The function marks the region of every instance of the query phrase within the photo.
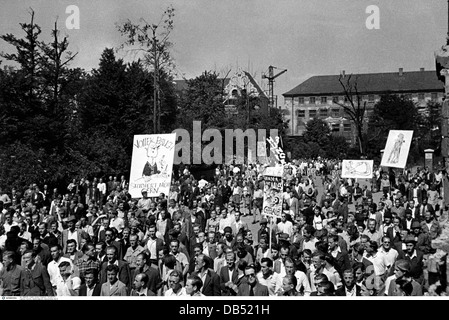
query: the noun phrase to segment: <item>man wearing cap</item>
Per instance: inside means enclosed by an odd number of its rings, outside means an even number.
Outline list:
[[[414,279],[419,283],[422,284],[424,279],[423,270],[424,265],[423,264],[423,253],[419,250],[416,249],[416,241],[414,235],[407,235],[404,241],[406,246],[406,250],[402,252],[399,252],[399,259],[403,259],[409,262],[410,266],[410,276]]]
[[[390,277],[388,277],[385,283],[386,290],[385,291],[385,295],[391,296],[395,296],[399,295],[396,289],[396,282],[400,280],[405,280],[411,283],[413,287],[412,291],[411,296],[423,296],[422,290],[422,286],[416,281],[411,277],[410,273],[411,267],[409,262],[405,260],[400,259],[395,262],[394,269],[394,274]]]
[[[262,218],[260,221],[260,228],[257,232],[257,241],[259,244],[261,237],[262,234],[266,234],[269,239],[270,234],[269,233],[269,228],[267,227],[268,223],[268,221],[266,218]]]
[[[144,188],[144,189],[141,190],[142,198],[138,200],[137,207],[138,209],[142,209],[145,213],[150,209],[150,205],[152,201],[148,196],[148,190]]]
[[[422,232],[421,228],[421,224],[417,221],[414,221],[411,226],[411,230],[410,234],[414,236],[416,241],[416,248],[421,251],[424,255],[434,253],[435,250],[432,248],[431,244],[431,240],[429,234],[427,233]]]
[[[63,247],[63,252],[66,252],[67,246],[67,240],[72,239],[76,241],[77,245],[77,250],[81,250],[80,246],[82,237],[82,233],[85,231],[79,230],[75,228],[77,220],[74,215],[70,215],[67,219],[67,224],[68,228],[63,230],[62,232],[61,239],[61,243]]]
[[[435,218],[434,214],[430,211],[426,211],[423,216],[424,219],[421,222],[422,232],[429,234],[430,239],[432,240],[436,239],[441,232],[441,228],[438,222]]]

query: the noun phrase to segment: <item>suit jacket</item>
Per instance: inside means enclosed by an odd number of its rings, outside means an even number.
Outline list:
[[[130,289],[132,284],[131,273],[129,268],[129,264],[125,261],[119,260],[118,263],[119,271],[118,275],[118,279]],[[107,274],[106,267],[108,266],[108,262],[106,262],[102,264],[100,274],[100,282],[101,284],[105,284],[108,280],[107,279]]]
[[[400,233],[398,232],[396,232],[396,234],[393,238],[393,233],[394,227],[392,226],[387,229],[386,235],[390,238],[392,243],[394,244],[398,242],[400,242]]]
[[[147,266],[147,269],[143,271],[148,277],[148,279],[147,288],[154,293],[157,293],[157,290],[161,287],[162,283],[162,281],[159,272],[154,268]],[[137,274],[142,273],[137,267],[133,274],[131,278],[133,282]]]
[[[402,228],[405,229],[410,230],[410,228],[408,228],[407,227],[406,219],[402,219],[400,223],[401,223]],[[412,224],[415,221],[419,221],[417,220],[412,218],[411,222]],[[410,223],[410,227],[411,227],[411,225]]]
[[[345,286],[343,285],[335,291],[335,295],[338,296],[346,296]],[[356,291],[356,296],[361,296],[361,287],[359,285],[355,285]]]
[[[92,296],[100,296],[101,294],[101,290],[102,286],[98,283],[96,283],[93,290]],[[79,292],[79,296],[87,296],[87,286],[86,284],[82,284],[80,287]]]
[[[32,270],[26,270],[27,277],[26,278],[27,280],[24,287],[24,291],[23,296],[54,296],[54,294],[52,286],[48,272],[45,266],[41,263],[37,262]]]
[[[335,258],[335,267],[340,274],[341,276],[343,272],[351,267],[349,256],[347,252],[345,251],[340,251],[342,252],[338,252]]]
[[[299,201],[296,197],[292,197],[290,200],[290,210],[295,214],[293,215],[297,215],[299,212]]]
[[[232,273],[232,277],[230,280],[229,275],[229,267],[226,265],[221,268],[220,273],[220,281],[221,295],[226,296],[235,296],[236,294],[231,290],[227,287],[225,285],[227,282],[232,281],[233,283],[237,283],[238,278],[238,274],[237,267],[236,265]]]
[[[254,296],[269,296],[268,287],[259,283],[256,283],[256,284],[253,291],[254,291]],[[247,283],[243,283],[243,284],[239,286],[238,294],[236,295],[241,296],[250,296],[250,287]]]
[[[220,282],[220,278],[217,273],[208,269],[207,272],[201,291],[201,293],[205,295],[206,296],[221,296]],[[199,276],[199,274],[195,273],[193,274],[195,274]]]
[[[67,246],[66,241],[67,243],[68,237],[68,229],[66,229],[62,231],[61,238],[61,243],[60,243],[63,248],[63,252],[66,252]],[[82,236],[85,232],[86,231],[81,230],[77,230],[77,250],[78,250],[82,249],[80,247]]]
[[[119,280],[117,280],[111,288],[109,282],[103,283],[101,287],[101,291],[100,296],[128,296],[128,293],[127,286]]]
[[[416,207],[418,214],[418,218],[422,220],[424,217],[423,209],[424,205],[422,204],[418,204]],[[424,210],[427,211],[431,212],[433,215],[435,212],[435,211],[431,204],[427,204]],[[416,216],[415,217],[416,219]]]
[[[411,267],[410,270],[410,274],[413,278],[419,282],[418,280],[422,280],[423,276],[423,253],[420,251],[415,249],[416,256],[412,258],[411,258],[402,251],[400,253],[398,250],[399,256],[398,254],[398,259],[404,259],[408,261],[409,261]]]
[[[133,289],[132,288],[130,295],[131,296],[139,296],[139,294]],[[147,292],[147,296],[155,296],[155,293],[148,289]]]

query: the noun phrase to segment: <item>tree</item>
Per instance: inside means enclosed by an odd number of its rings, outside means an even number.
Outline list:
[[[132,51],[143,53],[143,60],[146,66],[151,66],[153,70],[154,83],[153,94],[153,132],[156,133],[160,132],[160,124],[161,104],[160,100],[161,90],[160,82],[161,72],[169,74],[174,68],[174,63],[169,50],[174,46],[169,40],[169,36],[174,26],[174,13],[175,9],[170,5],[162,15],[159,22],[156,24],[149,23],[142,18],[140,20],[140,24],[134,24],[129,20],[122,24],[117,26],[122,36],[126,37],[124,45],[135,47]]]
[[[306,123],[306,129],[304,133],[304,139],[307,143],[312,142],[318,144],[320,148],[325,149],[329,145],[330,133],[330,129],[328,124],[324,121],[318,118],[314,118]]]
[[[368,127],[368,145],[372,156],[378,154],[381,149],[384,149],[386,141],[388,137],[389,130],[414,130],[414,140],[421,136],[423,119],[419,113],[417,107],[414,102],[401,96],[390,94],[382,95],[380,100],[374,105],[373,112],[369,120]]]
[[[342,107],[346,114],[350,118],[354,125],[356,130],[357,141],[359,149],[361,155],[365,155],[364,136],[363,137],[365,119],[366,107],[366,101],[362,100],[362,96],[359,92],[358,87],[358,82],[357,75],[354,79],[352,75],[346,76],[342,74],[339,77],[339,82],[343,89],[344,95],[344,104],[337,101],[333,103],[335,103]]]

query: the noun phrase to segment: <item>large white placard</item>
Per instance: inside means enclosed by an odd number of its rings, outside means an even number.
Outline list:
[[[413,134],[413,130],[390,130],[384,151],[381,163],[381,166],[401,168],[405,168],[412,139]]]
[[[342,160],[342,172],[341,174],[342,178],[355,178],[368,179],[372,178],[373,174],[373,160]]]
[[[161,192],[168,196],[170,188],[175,146],[176,133],[168,134],[136,135],[134,136],[129,188],[129,192],[133,198],[138,198],[143,197],[141,193],[142,189],[147,189],[149,198],[159,196]]]

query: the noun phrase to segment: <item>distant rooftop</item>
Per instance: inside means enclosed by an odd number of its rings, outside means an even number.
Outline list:
[[[357,74],[346,74],[345,77],[351,76],[351,83],[357,80],[358,91],[364,94],[384,93],[389,92],[393,93],[412,92],[444,92],[444,84],[438,78],[435,70],[426,71],[422,67],[420,71],[413,71],[405,72],[401,69],[397,72]],[[291,90],[283,94],[284,97],[320,95],[340,95],[344,94],[343,88],[339,82],[340,75],[322,75],[312,77],[303,82]]]

